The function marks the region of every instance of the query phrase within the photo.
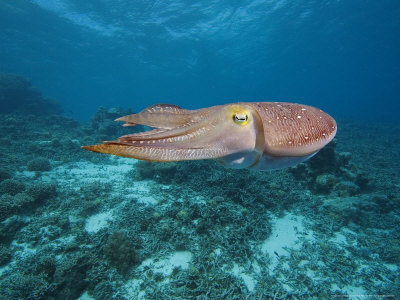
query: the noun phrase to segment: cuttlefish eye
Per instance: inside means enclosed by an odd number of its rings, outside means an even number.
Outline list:
[[[245,113],[234,113],[232,117],[234,122],[237,124],[241,125],[245,125],[248,121],[248,115]]]

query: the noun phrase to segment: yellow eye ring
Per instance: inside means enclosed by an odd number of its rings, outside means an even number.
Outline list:
[[[247,124],[249,119],[247,114],[245,113],[234,113],[232,116],[233,121],[237,124],[239,125],[243,125]]]

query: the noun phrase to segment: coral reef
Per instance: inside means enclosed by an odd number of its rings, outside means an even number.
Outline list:
[[[2,180],[10,179],[12,177],[10,173],[4,169],[0,169],[0,182],[4,181]]]
[[[0,184],[0,191],[4,194],[0,196],[0,222],[14,215],[23,213],[32,212],[38,205],[42,204],[47,200],[53,198],[57,195],[55,183],[38,183],[31,185],[25,191],[25,185],[16,180],[11,179],[7,179]]]
[[[4,221],[2,219],[1,223],[2,221],[0,228],[0,237],[1,243],[6,244],[8,245],[13,238],[15,238],[17,232],[25,225],[26,221],[17,216],[11,216],[11,217]]]
[[[140,259],[136,249],[140,246],[133,242],[131,238],[128,237],[126,233],[122,232],[113,232],[109,237],[105,246],[104,247],[104,254],[108,262],[113,266],[123,273],[125,273],[135,264],[139,263]]]
[[[114,120],[124,115],[134,114],[132,110],[120,108],[120,107],[108,109],[104,107],[99,107],[95,114],[91,119],[89,123],[84,126],[84,130],[87,135],[97,138],[96,142],[112,137],[116,138],[127,133],[126,128],[123,128],[119,122],[115,122]],[[143,127],[139,125],[138,128],[131,129],[130,132],[134,131],[138,131]]]
[[[35,201],[35,199],[29,195],[25,193],[18,193],[13,196],[7,194],[0,196],[0,222],[4,220],[13,215],[32,209],[32,206]]]
[[[27,79],[19,75],[4,73],[0,73],[0,111],[3,113],[13,113],[38,115],[59,114],[62,112],[62,107],[57,101],[51,98],[43,98],[39,90],[35,89]]]
[[[50,171],[52,168],[50,163],[48,159],[42,157],[38,157],[28,162],[27,166],[27,170],[30,171],[37,171],[41,172],[46,171]]]
[[[18,112],[0,114],[1,143],[0,198],[0,299],[74,299],[89,297],[96,299],[153,299],[176,298],[274,299],[293,298],[328,299],[339,295],[366,294],[399,295],[399,242],[400,188],[398,181],[400,174],[400,152],[397,145],[389,142],[383,149],[373,136],[359,134],[359,145],[354,145],[350,135],[365,128],[351,124],[335,142],[321,151],[308,162],[288,170],[265,172],[226,169],[214,161],[202,161],[171,163],[152,163],[112,157],[82,151],[78,146],[131,132],[133,128],[123,128],[112,120],[130,111],[101,108],[86,126],[63,116],[37,116],[28,125]],[[392,128],[380,127],[372,132],[395,141],[399,131]]]
[[[192,161],[176,163],[156,163],[140,161],[137,164],[133,175],[136,180],[147,180],[151,179],[162,184],[170,184],[179,186],[181,190],[190,192],[195,191],[209,198],[220,196],[233,202],[243,205],[262,205],[273,209],[288,209],[300,196],[294,192],[295,182],[291,181],[287,173],[283,171],[277,171],[278,176],[271,176],[270,173],[262,172],[252,172],[248,170],[230,170],[213,161]],[[283,186],[279,183],[287,179],[287,183]],[[276,197],[280,199],[279,203],[274,200]],[[238,172],[241,173],[238,179]]]
[[[7,246],[0,244],[0,267],[4,265],[9,263],[11,260],[12,255],[12,251]]]
[[[7,167],[6,172],[10,174],[10,166],[26,169],[27,164],[31,161],[39,157],[60,162],[65,162],[76,161],[82,158],[81,143],[78,139],[82,138],[83,135],[82,128],[79,123],[71,118],[56,115],[36,117],[34,122],[26,123],[26,116],[21,116],[16,113],[11,114],[0,114],[0,131],[8,133],[0,138],[0,150],[2,154],[0,157],[0,163],[3,167]],[[29,135],[29,139],[25,138]]]
[[[6,179],[0,183],[0,193],[3,194],[16,195],[16,194],[24,191],[25,189],[25,185],[21,182],[17,180],[13,179]]]
[[[57,194],[56,184],[54,183],[42,182],[44,183],[37,183],[29,187],[27,191],[27,194],[33,198],[34,200],[38,202],[42,202],[49,199],[54,198]]]
[[[330,194],[340,196],[342,197],[351,196],[364,192],[368,192],[372,187],[371,177],[370,179],[361,167],[351,163],[351,153],[347,152],[340,152],[336,151],[337,140],[335,138],[329,145],[324,148],[316,155],[308,161],[290,169],[291,173],[295,176],[296,179],[305,182],[315,194]]]
[[[46,275],[26,274],[17,273],[11,274],[0,282],[0,295],[5,299],[45,299],[49,295],[49,291],[52,287],[47,280]]]

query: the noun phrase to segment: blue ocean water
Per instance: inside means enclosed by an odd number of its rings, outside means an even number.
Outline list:
[[[113,0],[0,0],[0,299],[400,299],[400,101],[400,2],[393,0],[223,0],[219,1]],[[156,103],[168,103],[189,109],[246,101],[252,102],[275,101],[300,103],[320,108],[336,120],[338,132],[332,119],[317,110],[302,106],[281,115],[283,103],[265,107],[276,113],[272,118],[266,112],[261,119],[264,131],[252,130],[238,137],[219,115],[208,124],[202,121],[210,115],[188,117],[175,106],[155,106],[138,116],[138,125],[123,127],[114,119],[140,111]],[[122,136],[117,147],[125,142],[140,160],[90,152],[80,147],[115,140]],[[233,153],[216,159],[163,162],[187,153],[191,159],[204,148]],[[252,138],[254,133],[266,156],[255,151],[245,159],[231,149]],[[239,125],[253,124],[252,115],[242,111],[232,113],[228,119]],[[271,171],[259,171],[255,166],[266,157],[266,161],[285,168]],[[252,168],[230,169],[219,163],[224,159],[237,165],[244,161]],[[142,124],[160,128],[149,134],[137,133],[149,129]],[[156,157],[166,149],[167,156]]]
[[[317,106],[338,117],[389,120],[397,120],[400,79],[400,33],[400,4],[394,0],[309,1],[269,0],[261,1],[205,1],[189,3],[185,1],[111,1],[38,0],[20,1],[2,1],[0,7],[0,71],[25,75],[45,94],[58,99],[74,117],[86,121],[94,112],[94,107],[101,105],[108,107],[122,106],[140,110],[153,103],[172,103],[188,108],[194,108],[238,101],[287,101],[304,103]]]

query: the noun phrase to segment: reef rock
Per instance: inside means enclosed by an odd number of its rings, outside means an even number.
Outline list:
[[[39,90],[33,87],[29,80],[19,75],[4,73],[0,73],[0,113],[14,113],[38,115],[59,114],[63,111],[62,107],[56,100],[42,96]]]

